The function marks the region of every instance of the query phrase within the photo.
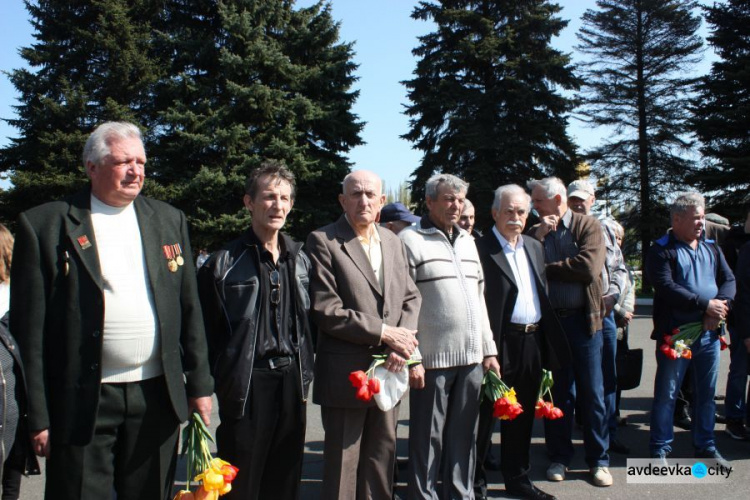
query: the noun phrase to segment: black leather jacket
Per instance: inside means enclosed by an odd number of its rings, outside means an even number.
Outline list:
[[[221,414],[238,419],[248,412],[247,403],[255,355],[259,313],[258,304],[260,295],[258,272],[260,257],[259,248],[250,241],[248,232],[221,250],[213,253],[198,272],[198,286],[206,330],[210,363]],[[295,285],[292,289],[294,317],[299,346],[298,359],[301,377],[302,402],[306,402],[309,386],[313,376],[313,328],[309,319],[310,300],[308,291],[310,263],[309,259],[301,249],[302,244],[279,232],[279,238],[283,238],[285,248],[292,254],[295,265]]]

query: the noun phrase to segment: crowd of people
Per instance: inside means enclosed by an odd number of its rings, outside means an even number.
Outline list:
[[[502,422],[499,466],[508,495],[530,499],[554,499],[530,481],[530,449],[535,409],[545,370],[553,375],[552,397],[563,417],[544,421],[548,481],[563,481],[574,454],[572,434],[577,418],[583,430],[583,450],[593,486],[610,487],[609,454],[631,451],[615,434],[620,423],[616,357],[633,316],[635,285],[620,248],[625,232],[615,220],[592,217],[596,191],[585,179],[566,184],[554,177],[498,187],[490,208],[494,225],[481,235],[474,226],[475,209],[466,199],[469,183],[450,174],[436,174],[426,182],[426,213],[419,218],[400,202],[386,204],[380,178],[362,169],[342,178],[341,218],[310,233],[304,245],[283,232],[297,189],[294,175],[281,161],[266,160],[248,177],[242,202],[251,215],[250,227],[221,249],[194,261],[184,214],[165,203],[141,196],[147,158],[139,128],[127,122],[106,122],[89,136],[82,155],[89,187],[70,198],[41,205],[19,215],[12,261],[0,227],[0,302],[9,293],[9,324],[2,323],[0,358],[7,403],[0,410],[14,422],[2,427],[0,451],[18,450],[13,471],[38,472],[34,455],[46,458],[46,499],[161,500],[171,495],[179,427],[194,410],[209,424],[214,393],[218,402],[217,454],[240,469],[227,499],[297,499],[300,495],[309,391],[320,408],[325,433],[321,499],[393,498],[399,404],[386,407],[352,388],[352,374],[368,370],[375,359],[409,390],[409,461],[405,479],[408,499],[485,499],[494,423],[492,401],[482,397],[482,381],[491,373],[513,388],[524,413]],[[671,228],[650,248],[644,270],[655,290],[653,311],[657,366],[648,450],[654,460],[665,461],[671,452],[675,406],[689,372],[695,455],[728,465],[717,449],[714,437],[716,382],[723,324],[728,321],[733,356],[727,391],[727,433],[745,440],[748,332],[737,319],[750,312],[750,214],[744,228],[724,235],[726,255],[705,233],[705,200],[694,192],[678,194],[671,205]],[[668,342],[674,329],[694,322],[700,327],[689,354]]]

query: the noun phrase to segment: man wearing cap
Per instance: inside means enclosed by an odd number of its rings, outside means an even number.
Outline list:
[[[380,220],[380,225],[390,230],[395,234],[397,234],[407,227],[419,221],[421,219],[412,213],[405,205],[400,202],[394,202],[386,205],[381,209]]]
[[[603,340],[602,367],[604,382],[604,398],[609,430],[609,450],[617,453],[628,454],[630,449],[616,438],[617,423],[616,416],[616,369],[615,362],[617,343],[617,327],[613,309],[623,291],[627,290],[628,276],[623,257],[612,228],[606,224],[601,224],[606,248],[606,255],[605,264],[602,270],[602,294],[606,309],[602,328]],[[591,210],[595,201],[595,191],[592,185],[585,180],[577,180],[570,183],[567,190],[568,202],[571,210],[584,215],[591,215]]]

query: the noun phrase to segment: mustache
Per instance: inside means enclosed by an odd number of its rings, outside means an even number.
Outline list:
[[[521,222],[517,221],[509,221],[508,220],[507,225],[512,226],[517,226],[523,228],[523,224]]]

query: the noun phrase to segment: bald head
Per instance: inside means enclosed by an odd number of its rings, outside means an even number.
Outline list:
[[[381,209],[385,201],[385,196],[382,192],[382,183],[379,177],[372,172],[364,170],[358,170],[347,175],[342,183],[343,193],[339,195],[339,201],[347,216],[349,222],[358,234],[369,237],[371,226],[377,222]]]

